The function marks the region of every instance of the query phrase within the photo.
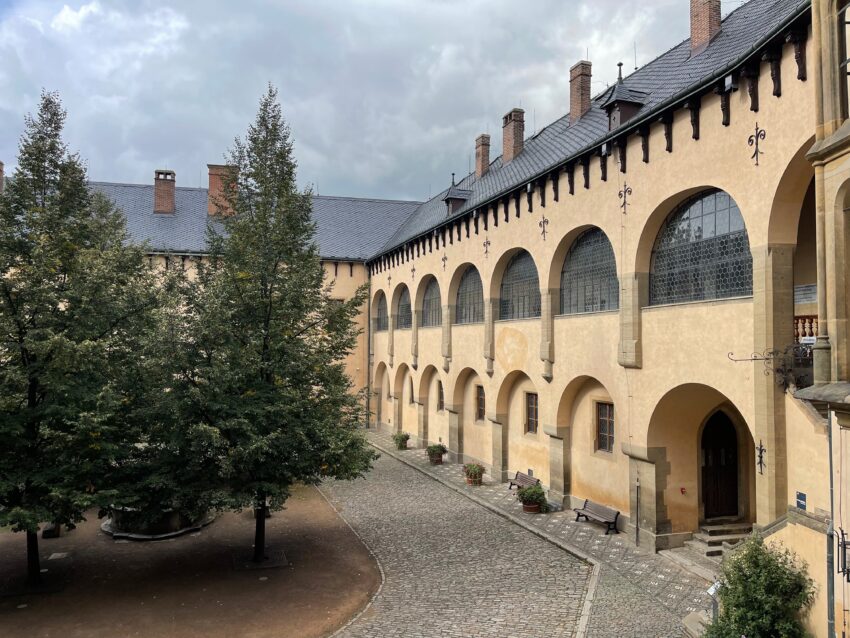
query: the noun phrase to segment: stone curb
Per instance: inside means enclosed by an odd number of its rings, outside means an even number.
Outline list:
[[[588,579],[584,602],[575,634],[577,638],[584,638],[587,632],[592,604],[597,586],[601,569],[601,562],[579,549],[569,545],[552,535],[530,525],[518,517],[495,506],[484,499],[473,494],[435,475],[430,473],[408,460],[404,456],[369,439],[369,443],[379,451],[414,469],[457,493],[462,495],[495,514],[521,527],[542,539],[554,545],[590,565],[592,569],[590,578]]]

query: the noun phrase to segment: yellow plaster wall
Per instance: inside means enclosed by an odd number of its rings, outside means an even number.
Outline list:
[[[492,454],[492,440],[490,423],[486,419],[486,412],[484,420],[478,420],[476,413],[477,403],[476,386],[485,384],[477,374],[473,373],[468,378],[464,388],[462,410],[461,415],[463,427],[463,443],[465,460],[490,462]],[[485,389],[485,408],[488,397]]]

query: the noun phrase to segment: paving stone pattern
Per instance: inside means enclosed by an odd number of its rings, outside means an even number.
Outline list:
[[[384,454],[364,481],[326,483],[321,489],[377,556],[385,575],[384,586],[369,609],[338,635],[348,638],[438,637],[574,637],[591,571],[590,565]]]
[[[531,529],[538,529],[556,538],[566,546],[595,559],[600,565],[599,579],[595,591],[587,632],[590,637],[615,636],[685,636],[682,619],[691,612],[710,609],[712,603],[706,592],[709,583],[685,570],[665,557],[635,546],[633,539],[624,533],[605,535],[604,526],[582,521],[576,523],[574,513],[569,511],[540,514],[525,514],[515,497],[515,491],[509,491],[506,484],[493,482],[485,475],[482,487],[467,487],[459,464],[430,465],[424,450],[397,451],[388,435],[371,431],[368,438],[386,455],[394,455],[424,472],[449,483],[456,488],[485,500],[491,506],[522,520]],[[545,632],[532,635],[546,636]]]

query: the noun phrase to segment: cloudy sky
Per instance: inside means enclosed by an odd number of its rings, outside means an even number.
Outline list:
[[[320,193],[422,199],[448,185],[451,172],[465,173],[470,165],[476,134],[491,132],[494,155],[501,146],[501,116],[516,105],[525,109],[528,135],[567,112],[569,66],[589,54],[594,66],[594,94],[616,78],[616,62],[634,67],[635,45],[640,65],[687,37],[689,0],[525,0],[241,0],[237,2],[178,0],[168,3],[139,0],[73,0],[67,3],[44,0],[0,0],[0,157],[12,171],[24,114],[35,109],[41,88],[59,91],[68,112],[66,138],[87,160],[92,180],[144,183],[152,181],[154,168],[175,169],[179,186],[206,185],[206,163],[219,163],[234,137],[244,133],[268,81],[278,86],[285,115],[292,127],[301,184],[315,184]],[[724,12],[740,4],[740,0],[725,0]]]

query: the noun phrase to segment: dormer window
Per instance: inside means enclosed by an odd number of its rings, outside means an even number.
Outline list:
[[[452,184],[446,193],[443,199],[447,207],[447,216],[451,216],[462,208],[466,201],[470,199],[473,191],[460,188],[455,183],[455,174],[452,172]]]
[[[622,62],[619,62],[618,81],[610,91],[608,96],[603,105],[609,115],[609,130],[614,130],[634,116],[647,101],[648,93],[627,87],[624,83],[622,75]]]

